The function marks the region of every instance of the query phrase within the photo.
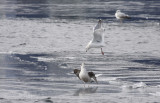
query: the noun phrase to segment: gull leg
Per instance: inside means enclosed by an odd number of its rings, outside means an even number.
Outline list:
[[[121,25],[123,23],[123,19],[121,19],[120,21]]]
[[[101,52],[103,56],[104,54],[104,53],[101,47]]]

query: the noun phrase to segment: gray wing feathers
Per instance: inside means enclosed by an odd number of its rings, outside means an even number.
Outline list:
[[[131,19],[130,18],[127,14],[123,13],[119,13],[118,16],[121,18]]]

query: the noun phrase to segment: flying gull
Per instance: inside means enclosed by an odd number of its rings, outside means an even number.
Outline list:
[[[101,52],[103,56],[104,54],[104,53],[102,49],[102,47],[104,47],[105,46],[104,41],[104,28],[102,26],[102,21],[101,18],[98,22],[98,23],[95,27],[93,31],[93,39],[87,44],[86,48],[86,52],[91,48],[101,48]]]
[[[115,17],[122,22],[124,19],[131,19],[131,17],[128,17],[130,16],[124,13],[119,10],[117,10],[115,14]]]
[[[77,69],[74,69],[74,74],[81,80],[85,83],[90,82],[88,83],[94,82],[94,81],[98,84],[95,74],[92,72],[87,72],[87,69],[86,71],[84,63],[82,63],[81,68],[81,70]]]

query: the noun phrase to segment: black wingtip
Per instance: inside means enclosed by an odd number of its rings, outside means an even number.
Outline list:
[[[133,19],[131,17],[127,17],[127,19]]]
[[[78,73],[80,70],[76,69],[73,70],[74,74]]]

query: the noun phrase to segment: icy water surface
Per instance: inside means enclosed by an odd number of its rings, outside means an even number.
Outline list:
[[[0,77],[1,83],[0,87],[1,97],[1,102],[3,103],[14,102],[12,103],[20,102],[25,103],[32,102],[36,103],[40,103],[69,102],[73,102],[77,101],[78,103],[83,102],[108,102],[112,103],[127,102],[158,102],[160,94],[160,72],[159,67],[160,59],[144,55],[129,55],[127,54],[119,55],[112,53],[108,53],[104,56],[99,55],[94,53],[88,54],[81,52],[55,52],[52,54],[1,54],[1,58],[0,62],[1,68],[0,73],[1,73]],[[98,79],[99,84],[98,85],[94,83],[84,88],[83,84],[73,73],[73,68],[79,68],[82,62],[86,62],[86,68],[91,71],[93,71],[97,74],[102,74]]]
[[[79,103],[148,103],[158,103],[160,100],[160,30],[160,0],[154,0],[97,0],[93,1],[87,0],[12,0],[1,1],[0,2],[0,103]],[[85,47],[92,37],[93,27],[97,24],[98,19],[102,19],[105,30],[105,42],[106,46],[103,49],[105,56],[101,55],[100,49],[92,49],[85,53]],[[82,62],[86,63],[86,69],[100,75],[97,79],[99,83],[86,84],[85,89],[83,83],[72,73],[75,68],[79,69]],[[132,18],[121,23],[115,19],[114,14],[117,9],[119,9],[130,15]]]

